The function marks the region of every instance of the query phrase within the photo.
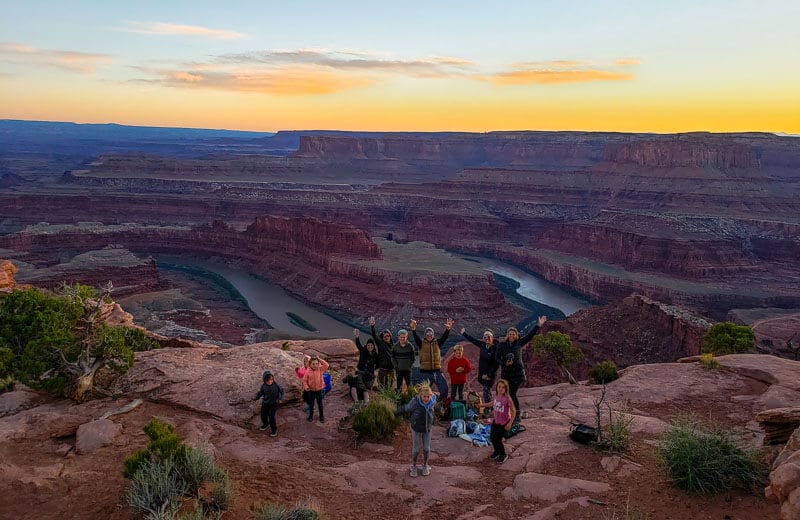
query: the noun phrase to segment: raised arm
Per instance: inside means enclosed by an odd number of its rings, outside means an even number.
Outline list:
[[[357,348],[359,352],[363,352],[365,347],[364,347],[360,341],[360,333],[358,329],[354,329],[354,341]]]
[[[461,331],[461,335],[467,340],[476,346],[480,348],[484,347],[484,342],[480,341],[468,334],[464,328],[462,328]]]
[[[547,320],[546,316],[540,316],[538,319],[537,324],[532,328],[533,329],[520,339],[520,345],[525,345],[531,341],[533,337],[534,337],[541,327]]]
[[[449,334],[454,322],[451,318],[447,318],[445,325],[445,330],[441,337],[438,339],[438,343],[441,349],[444,344],[449,336]]]
[[[319,361],[320,365],[320,369],[324,372],[328,370],[330,366],[328,362],[323,359],[320,358]]]
[[[422,341],[421,339],[416,332],[416,328],[417,324],[416,320],[412,319],[410,323],[409,328],[411,329],[412,335],[413,338],[418,347],[422,347]]]

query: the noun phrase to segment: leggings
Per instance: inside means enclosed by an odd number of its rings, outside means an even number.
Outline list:
[[[423,432],[418,432],[412,429],[411,431],[412,435],[412,465],[416,466],[420,448],[420,444],[422,444],[423,452],[423,465],[427,465],[430,451],[431,431]]]
[[[509,381],[509,395],[512,400],[514,404],[515,410],[515,416],[511,419],[515,422],[519,420],[520,412],[520,406],[519,401],[517,395],[518,390],[522,382],[513,382]]]
[[[323,398],[323,390],[319,390],[315,391],[309,391],[309,418],[313,418],[314,412],[314,406],[315,400],[318,405],[319,411],[319,418],[324,420]]]
[[[465,384],[451,384],[451,391],[450,396],[451,400],[464,400],[463,393]]]
[[[492,423],[491,428],[490,437],[493,448],[495,453],[501,456],[505,456],[506,453],[503,441],[504,437],[505,429],[505,425],[500,425],[496,423]]]
[[[276,412],[278,407],[277,403],[270,404],[262,402],[261,409],[261,417],[262,427],[270,427],[272,433],[276,433],[277,431]]]
[[[404,380],[408,388],[411,386],[411,370],[406,371],[396,370],[397,378],[397,382],[396,391],[401,391],[403,382]]]

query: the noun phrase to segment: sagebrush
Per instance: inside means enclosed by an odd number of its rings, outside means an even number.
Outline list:
[[[353,430],[361,436],[371,440],[378,441],[391,438],[402,421],[395,416],[395,411],[397,407],[394,401],[379,397],[375,397],[368,403],[357,411],[353,417],[352,424]]]

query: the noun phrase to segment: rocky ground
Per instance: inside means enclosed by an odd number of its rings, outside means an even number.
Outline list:
[[[356,442],[352,431],[339,429],[338,419],[345,416],[349,403],[340,384],[325,399],[327,423],[307,422],[297,399],[299,388],[292,371],[304,352],[325,352],[336,374],[355,357],[349,340],[257,344],[229,349],[210,347],[167,349],[138,354],[134,370],[114,383],[119,399],[100,399],[77,405],[21,389],[0,396],[0,506],[4,518],[136,518],[122,498],[126,484],[121,472],[123,458],[147,443],[141,428],[154,416],[172,422],[189,443],[208,442],[220,465],[232,473],[238,496],[227,518],[252,518],[248,510],[257,503],[275,501],[287,504],[309,496],[330,518],[362,518],[366,515],[389,518],[621,518],[675,519],[681,518],[777,519],[780,505],[766,500],[762,493],[733,492],[710,497],[691,496],[670,486],[656,461],[653,445],[672,417],[687,413],[715,419],[743,433],[745,443],[758,446],[764,438],[753,418],[761,410],[800,403],[800,363],[757,354],[720,357],[721,369],[708,371],[695,362],[632,366],[608,387],[607,398],[617,410],[628,409],[633,416],[634,443],[631,452],[619,458],[573,443],[567,436],[571,421],[592,423],[594,401],[602,393],[599,386],[561,384],[521,390],[520,394],[527,430],[507,442],[511,458],[500,467],[487,458],[491,450],[447,437],[444,425],[434,428],[430,477],[409,477],[410,439],[406,423],[393,441],[384,443]],[[287,388],[288,401],[279,411],[279,437],[271,438],[259,431],[255,396],[261,371],[269,366]],[[99,420],[106,412],[116,410],[138,398],[144,403],[130,411]],[[774,459],[777,447],[764,453]]]

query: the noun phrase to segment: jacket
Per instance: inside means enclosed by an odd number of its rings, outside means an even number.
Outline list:
[[[277,405],[284,397],[284,391],[273,379],[273,383],[270,386],[263,382],[254,400],[262,399],[262,405]]]
[[[530,332],[513,342],[505,341],[499,342],[495,354],[495,358],[501,368],[501,378],[505,379],[511,383],[520,384],[526,380],[525,370],[522,360],[521,351],[524,346],[531,341],[540,328],[537,323]],[[505,364],[510,360],[510,365]]]
[[[435,393],[431,398],[430,407],[428,411],[420,400],[419,396],[414,397],[405,405],[398,408],[395,415],[399,415],[410,412],[411,416],[410,420],[412,430],[416,432],[430,432],[433,425],[433,405],[437,402]]]
[[[376,345],[376,349],[378,353],[377,362],[377,368],[381,370],[395,370],[395,362],[392,353],[392,347],[391,334],[388,330],[384,330],[381,334],[381,337],[378,336],[375,326],[371,324],[371,333]],[[385,332],[389,332],[390,336],[389,342],[384,341],[382,337]]]
[[[419,370],[428,371],[436,371],[441,370],[441,345],[443,345],[449,336],[450,329],[445,329],[443,335],[437,340],[428,341],[419,337],[416,330],[412,330],[412,335],[416,344],[418,345],[419,349],[418,353],[420,362]]]
[[[323,373],[328,370],[329,364],[323,360],[319,360],[319,367],[316,371],[309,367],[306,371],[303,378],[303,386],[304,390],[313,391],[320,391],[325,388],[325,384],[323,376]]]
[[[478,372],[479,382],[482,384],[489,384],[493,383],[496,376],[498,365],[495,355],[497,348],[496,342],[490,347],[486,342],[478,340],[465,332],[462,336],[480,349]],[[489,376],[488,380],[483,378],[484,375]]]
[[[343,383],[348,384],[349,388],[356,388],[357,390],[366,391],[367,389],[362,376],[361,372],[356,372],[356,374],[352,376],[348,375],[343,378]]]
[[[410,341],[403,345],[398,342],[393,345],[392,354],[395,364],[396,371],[411,371],[416,357],[416,352]]]
[[[461,358],[453,357],[448,361],[447,370],[453,385],[462,385],[466,383],[467,377],[472,368],[470,362],[467,358],[462,356]],[[464,370],[460,373],[456,371],[458,367],[462,367]]]
[[[359,338],[355,338],[355,343],[359,353],[359,360],[357,366],[357,370],[364,373],[366,379],[374,379],[374,373],[377,367],[377,348],[371,355],[366,347],[361,342]]]

